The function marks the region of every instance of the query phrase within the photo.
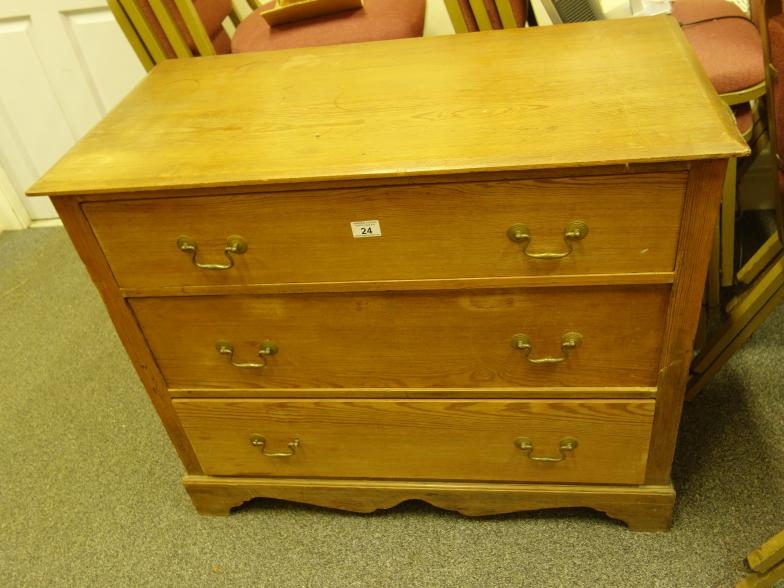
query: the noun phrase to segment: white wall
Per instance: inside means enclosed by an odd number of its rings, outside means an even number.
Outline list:
[[[0,166],[0,232],[7,230],[16,230],[26,228],[30,225],[31,219],[27,211],[19,200],[16,191],[4,169]]]
[[[424,28],[424,36],[434,36],[439,35],[454,34],[454,29],[451,22],[443,0],[427,0],[426,5],[426,10]]]
[[[57,215],[47,198],[25,198],[24,191],[53,164],[142,78],[144,71],[116,23],[104,0],[0,0],[0,230],[27,228],[32,220],[53,219]],[[425,36],[454,34],[453,28],[442,0],[426,0]]]
[[[4,168],[4,184],[0,189],[0,221],[3,227],[13,226],[9,212],[23,207],[32,219],[56,218],[56,212],[47,198],[25,198],[24,191],[47,170],[142,78],[144,71],[109,10],[105,0],[0,0],[0,167]]]

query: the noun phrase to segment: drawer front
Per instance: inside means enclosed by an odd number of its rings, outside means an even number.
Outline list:
[[[130,303],[169,386],[176,389],[245,388],[287,389],[304,388],[479,388],[550,386],[656,386],[669,286],[552,288],[374,293],[170,297],[129,299]],[[267,364],[263,367],[239,367],[232,364]],[[276,354],[267,354],[275,344]],[[569,334],[578,332],[582,341]],[[572,349],[570,340],[580,344]]]
[[[494,481],[643,484],[655,402],[650,400],[632,401],[593,400],[581,401],[450,401],[423,400],[325,401],[207,400],[174,400],[176,411],[206,475],[361,477],[445,480],[490,480]]]
[[[668,173],[521,181],[388,187],[92,203],[82,205],[121,287],[150,288],[173,286],[340,282],[344,281],[664,272],[672,272],[687,174]],[[353,237],[351,222],[378,220],[381,236],[364,238]],[[587,232],[582,239],[563,238],[569,221],[584,221]],[[224,254],[230,236],[239,235],[247,246],[245,252]],[[199,268],[195,264],[234,265],[225,270]],[[527,232],[518,227],[514,242],[506,232],[515,225],[526,225]],[[178,245],[180,235],[192,239],[183,252]],[[552,259],[532,257],[544,254],[564,255],[572,248],[571,254]]]

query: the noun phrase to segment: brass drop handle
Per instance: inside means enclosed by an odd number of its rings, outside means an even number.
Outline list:
[[[541,252],[537,253],[529,252],[528,248],[532,239],[528,226],[524,224],[515,224],[509,227],[507,231],[507,235],[510,240],[516,243],[522,244],[522,253],[531,258],[538,259],[558,259],[566,257],[573,252],[573,242],[581,240],[587,236],[589,231],[588,225],[585,222],[577,220],[573,220],[568,222],[564,230],[563,238],[567,248],[566,252]]]
[[[201,263],[197,261],[197,254],[198,246],[196,240],[186,235],[180,235],[177,240],[177,247],[183,252],[192,254],[191,262],[198,268],[208,270],[226,270],[234,267],[234,259],[231,254],[242,254],[246,252],[248,248],[246,241],[241,237],[237,235],[232,235],[228,237],[224,252],[229,261],[229,264],[219,264]]]
[[[514,445],[526,453],[528,459],[540,462],[559,462],[565,460],[569,452],[573,451],[578,445],[577,439],[570,437],[562,438],[559,443],[560,457],[536,456],[532,455],[534,448],[533,442],[529,438],[523,437],[519,437],[514,441]]]
[[[228,356],[232,365],[239,368],[263,368],[267,366],[267,362],[266,357],[277,354],[279,349],[276,343],[268,340],[262,342],[257,353],[262,359],[262,363],[239,363],[234,361],[234,346],[228,341],[221,340],[215,343],[216,350],[221,354]]]
[[[560,363],[566,361],[569,356],[569,351],[580,346],[583,339],[582,335],[578,332],[568,332],[561,336],[561,348],[563,351],[563,355],[559,357],[553,357],[531,358],[532,344],[529,336],[521,333],[513,335],[511,342],[511,346],[515,349],[524,351],[524,356],[530,364],[547,364]]]
[[[262,435],[256,434],[250,435],[250,442],[254,447],[258,447],[264,457],[276,457],[285,458],[294,456],[300,444],[300,439],[296,438],[287,444],[291,451],[290,452],[272,453],[265,451],[266,439]]]

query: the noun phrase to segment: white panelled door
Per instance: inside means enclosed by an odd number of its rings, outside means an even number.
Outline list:
[[[0,199],[5,199],[5,210],[19,208],[19,201],[32,219],[54,218],[57,214],[47,198],[24,198],[23,192],[57,160],[143,77],[144,71],[115,21],[104,0],[0,0],[0,166],[10,181],[0,187]]]

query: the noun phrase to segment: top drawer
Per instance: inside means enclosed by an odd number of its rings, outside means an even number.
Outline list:
[[[121,287],[134,288],[291,283],[629,273],[673,271],[687,172],[536,180],[412,185],[239,195],[168,198],[86,203],[83,207]],[[381,236],[354,238],[351,222],[378,220]],[[588,228],[582,239],[564,237],[569,221],[582,221]],[[229,236],[240,235],[247,247],[244,252],[224,254]],[[516,224],[527,227],[528,240],[522,239],[513,242],[507,231]],[[185,252],[177,244],[181,236],[189,237],[191,245]],[[195,264],[219,266],[234,264],[230,269],[200,268]]]

